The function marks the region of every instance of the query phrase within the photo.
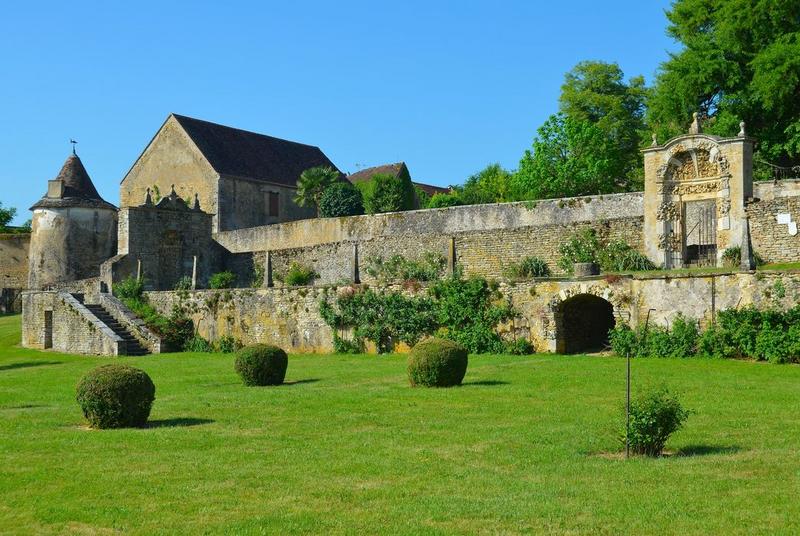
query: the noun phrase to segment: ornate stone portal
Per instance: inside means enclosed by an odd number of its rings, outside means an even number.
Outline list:
[[[644,230],[645,246],[648,257],[667,268],[676,268],[694,265],[717,265],[725,249],[740,245],[745,216],[745,201],[752,197],[752,162],[753,140],[745,136],[743,127],[736,138],[724,138],[703,134],[699,120],[696,116],[689,133],[673,139],[661,147],[656,143],[643,151],[645,172]]]

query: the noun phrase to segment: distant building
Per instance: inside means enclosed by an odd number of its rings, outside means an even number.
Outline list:
[[[314,217],[314,209],[300,207],[294,203],[297,181],[302,172],[309,168],[320,166],[336,167],[319,148],[171,113],[121,182],[120,207],[139,206],[144,202],[149,187],[155,202],[170,192],[173,185],[177,194],[183,199],[192,200],[197,196],[203,209],[213,214],[213,231],[224,231]]]

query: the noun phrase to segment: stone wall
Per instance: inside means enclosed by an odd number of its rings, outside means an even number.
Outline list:
[[[319,274],[316,285],[336,284],[353,280],[355,258],[354,247],[358,247],[358,271],[362,282],[373,282],[366,270],[371,258],[400,255],[408,259],[417,259],[430,251],[449,259],[451,243],[454,239],[456,260],[467,274],[497,277],[505,266],[532,255],[542,257],[557,273],[558,249],[568,235],[580,227],[589,226],[595,227],[603,238],[624,240],[636,248],[642,248],[642,193],[632,193],[534,202],[481,205],[342,218],[313,219],[215,234],[215,239],[229,251],[237,253],[270,251],[275,283],[293,262],[312,268]]]
[[[23,303],[22,330],[22,345],[29,348],[45,349],[50,348],[59,352],[93,355],[123,355],[126,351],[126,342],[118,336],[100,321],[69,293],[47,291],[45,292],[25,292],[22,296]],[[52,322],[51,336],[47,336],[46,318],[51,315]]]
[[[800,205],[800,180],[785,180],[776,182],[758,183],[754,184],[754,196],[756,200],[748,205],[747,212],[750,218],[751,238],[754,250],[769,262],[783,263],[800,261]],[[796,226],[778,222],[779,215],[787,215]]]
[[[650,325],[670,326],[679,312],[698,320],[704,327],[712,322],[718,311],[747,305],[789,307],[800,301],[800,273],[765,272],[756,274],[731,272],[727,274],[690,277],[600,277],[583,280],[544,280],[501,284],[500,290],[520,313],[518,317],[500,328],[505,338],[523,337],[532,341],[538,351],[556,351],[563,348],[563,327],[559,313],[563,303],[573,297],[588,294],[600,297],[612,304],[616,321],[628,323],[635,327],[649,318]],[[333,300],[342,287],[303,287],[252,290],[197,291],[183,297],[174,292],[147,292],[149,300],[161,312],[167,315],[178,302],[195,311],[192,315],[200,335],[214,341],[224,335],[235,337],[246,344],[261,343],[275,344],[293,352],[332,352],[332,333],[319,314],[320,299]]]
[[[20,312],[21,308],[20,294],[22,290],[27,288],[29,259],[28,254],[30,243],[30,234],[0,234],[0,314]]]

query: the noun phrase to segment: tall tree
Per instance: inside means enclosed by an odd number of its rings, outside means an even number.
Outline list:
[[[370,214],[410,210],[415,208],[416,199],[414,187],[408,176],[404,174],[397,176],[379,173],[374,175],[368,182],[358,184],[364,199],[364,208]]]
[[[800,3],[796,0],[675,0],[667,14],[669,21],[668,34],[684,46],[661,65],[652,96],[648,102],[648,121],[663,139],[686,131],[693,112],[698,112],[706,118],[706,130],[711,133],[729,136],[738,133],[740,119],[747,123],[747,133],[757,138],[760,157],[782,165],[800,163]]]
[[[469,177],[462,186],[453,188],[462,204],[478,204],[506,202],[514,200],[511,189],[511,183],[512,173],[505,169],[498,163],[494,163]]]
[[[318,213],[319,202],[321,196],[327,187],[339,181],[340,176],[339,172],[330,167],[325,167],[321,166],[308,169],[302,172],[297,183],[298,187],[294,200],[300,206],[307,207],[311,206],[316,207]]]
[[[601,194],[618,191],[622,188],[615,180],[615,168],[619,158],[618,149],[600,128],[590,122],[573,119],[562,114],[557,114],[550,117],[538,131],[531,150],[527,150],[521,160],[519,168],[513,179],[514,196],[519,199],[536,199]]]
[[[626,82],[622,71],[618,64],[598,61],[585,61],[578,64],[565,75],[565,81],[561,88],[560,111],[572,120],[587,121],[598,127],[617,148],[618,157],[614,163],[612,173],[617,180],[627,178],[631,189],[642,187],[640,179],[642,175],[640,148],[644,131],[645,102],[647,94],[644,78],[640,76],[635,77]]]

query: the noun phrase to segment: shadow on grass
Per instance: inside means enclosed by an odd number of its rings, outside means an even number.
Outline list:
[[[0,365],[0,371],[12,370],[17,369],[35,367],[41,366],[63,364],[63,362],[53,361],[31,361],[27,362],[14,363],[6,365]]]
[[[730,454],[738,452],[743,449],[737,446],[703,445],[689,445],[676,450],[673,455],[678,457],[702,456],[720,454]]]
[[[481,380],[479,381],[462,382],[462,386],[493,386],[510,385],[510,382],[497,380]]]
[[[185,417],[183,418],[160,419],[148,421],[146,428],[184,427],[188,427],[212,423],[215,421],[209,419]]]
[[[290,386],[303,384],[307,384],[319,382],[320,380],[316,378],[310,378],[308,379],[297,380],[291,381],[285,381],[282,385]]]

